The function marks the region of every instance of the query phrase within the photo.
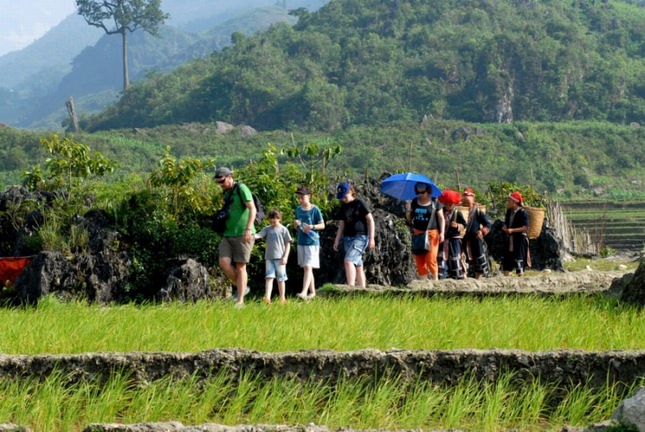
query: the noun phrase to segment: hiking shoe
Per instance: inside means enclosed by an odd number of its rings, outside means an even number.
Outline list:
[[[296,296],[302,300],[306,301],[307,299],[308,301],[308,296],[305,294],[301,293],[297,293]]]
[[[231,298],[232,300],[236,300],[237,298],[237,291],[235,288],[231,294]],[[244,296],[247,296],[250,292],[250,288],[248,287],[247,287],[244,292]]]

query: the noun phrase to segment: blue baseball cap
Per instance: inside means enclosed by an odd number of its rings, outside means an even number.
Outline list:
[[[343,182],[338,184],[336,198],[338,199],[342,199],[346,197],[349,192],[350,192],[351,188],[348,182]]]

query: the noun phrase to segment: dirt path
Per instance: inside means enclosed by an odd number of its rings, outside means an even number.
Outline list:
[[[346,285],[334,285],[332,290],[321,290],[321,295],[384,293],[405,294],[415,293],[424,294],[450,293],[461,294],[495,295],[516,293],[527,294],[540,294],[555,295],[575,293],[588,293],[609,292],[613,282],[627,273],[626,271],[613,271],[609,272],[597,271],[579,271],[577,272],[555,273],[545,273],[519,278],[515,276],[506,277],[500,276],[478,279],[455,280],[449,279],[437,281],[413,281],[404,287],[389,287],[377,285],[369,285],[365,288],[350,287]]]

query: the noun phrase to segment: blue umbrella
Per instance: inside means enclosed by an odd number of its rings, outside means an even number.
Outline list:
[[[417,197],[415,186],[418,183],[423,183],[428,184],[431,188],[431,197],[436,198],[442,195],[441,190],[426,176],[422,174],[412,173],[406,173],[402,174],[395,174],[383,180],[380,188],[381,192],[389,196],[397,199],[403,201],[411,200]]]

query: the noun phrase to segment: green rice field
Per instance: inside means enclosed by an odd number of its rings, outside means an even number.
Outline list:
[[[645,245],[645,201],[619,201],[611,202],[589,201],[579,201],[577,202],[562,202],[561,206],[567,218],[575,227],[588,229],[592,236],[604,245],[622,251],[641,251]]]
[[[229,425],[250,424],[326,425],[330,428],[385,429],[449,429],[493,431],[509,430],[536,431],[559,429],[564,425],[586,425],[608,418],[622,398],[613,386],[596,389],[583,385],[570,389],[562,389],[555,385],[532,382],[525,385],[514,383],[509,373],[494,383],[485,383],[466,378],[454,386],[438,386],[426,381],[404,382],[395,377],[383,378],[375,382],[357,379],[342,381],[333,385],[317,381],[302,382],[294,379],[261,379],[256,376],[242,375],[233,379],[222,372],[206,382],[194,379],[174,380],[166,378],[143,385],[134,385],[126,375],[115,375],[106,383],[83,382],[71,385],[63,383],[65,377],[53,376],[45,381],[28,379],[21,382],[0,380],[0,419],[31,427],[35,431],[78,431],[90,423],[128,423],[178,421],[186,425],[216,423]]]
[[[645,311],[606,298],[580,295],[548,298],[535,296],[490,298],[398,297],[381,296],[326,299],[320,297],[309,303],[293,300],[285,305],[267,305],[251,301],[241,310],[224,301],[140,306],[132,305],[105,307],[75,303],[61,303],[47,298],[35,308],[0,309],[3,330],[0,339],[0,352],[7,354],[70,354],[88,352],[166,351],[173,352],[194,352],[217,348],[237,347],[261,351],[288,351],[306,349],[328,349],[344,351],[372,348],[383,350],[398,349],[519,349],[532,351],[560,349],[603,350],[629,350],[645,348]]]
[[[61,303],[49,297],[33,308],[0,309],[3,331],[0,335],[0,351],[5,354],[68,354],[90,352],[160,351],[187,352],[236,347],[269,352],[321,349],[344,351],[363,349],[456,349],[461,348],[543,350],[568,349],[599,350],[635,350],[645,348],[645,311],[601,296],[573,295],[562,297],[514,296],[476,299],[443,297],[380,297],[318,298],[308,303],[292,300],[285,305],[249,301],[244,309],[236,309],[230,301],[199,302],[195,304],[131,305],[106,307],[76,303]],[[312,422],[332,428],[447,429],[498,431],[511,429],[531,431],[558,429],[565,425],[588,425],[608,418],[625,394],[609,383],[601,389],[581,384],[574,387],[536,381],[521,384],[509,372],[493,383],[464,378],[455,385],[441,385],[427,381],[404,382],[395,376],[369,380],[348,378],[334,383],[278,378],[268,379],[243,373],[235,378],[224,372],[204,380],[195,378],[175,379],[168,377],[144,384],[123,374],[113,374],[107,382],[72,382],[57,372],[43,380],[0,378],[0,421],[28,426],[35,431],[80,431],[89,423],[127,423],[177,421],[189,426],[206,423],[307,425]]]

